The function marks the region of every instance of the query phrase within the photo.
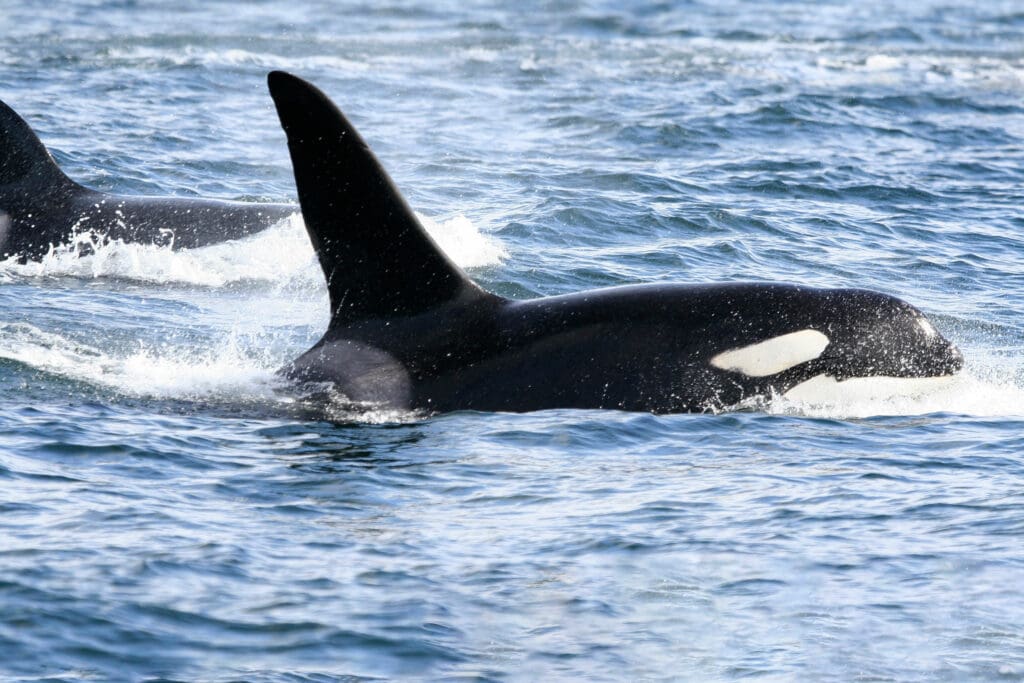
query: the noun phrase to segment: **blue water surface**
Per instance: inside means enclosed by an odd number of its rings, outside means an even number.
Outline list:
[[[318,83],[348,113],[450,252],[484,287],[507,296],[530,297],[633,282],[768,280],[877,289],[914,302],[964,351],[968,366],[962,381],[933,395],[862,396],[813,406],[780,400],[719,415],[656,416],[606,411],[425,415],[345,413],[327,396],[293,396],[273,373],[319,338],[327,322],[326,293],[298,216],[258,238],[188,252],[110,244],[83,258],[58,248],[40,264],[0,263],[0,680],[22,681],[650,680],[965,681],[1024,679],[1024,131],[1024,12],[1018,2],[717,2],[385,3],[73,0],[59,4],[0,2],[0,97],[28,118],[67,173],[88,186],[113,192],[295,201],[287,148],[265,89],[266,71],[285,68]]]

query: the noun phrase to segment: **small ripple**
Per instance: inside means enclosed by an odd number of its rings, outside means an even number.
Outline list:
[[[759,578],[751,578],[721,583],[712,592],[722,595],[737,596],[755,596],[772,594],[788,586],[787,582],[775,579]]]

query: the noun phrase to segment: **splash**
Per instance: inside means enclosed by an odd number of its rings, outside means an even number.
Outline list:
[[[139,343],[134,349],[120,353],[39,329],[27,323],[0,323],[0,358],[16,361],[40,371],[110,389],[127,396],[154,398],[210,399],[219,397],[245,400],[274,398],[274,389],[281,383],[274,374],[276,366],[272,359],[255,357],[243,352],[236,336],[231,334],[204,350],[191,345],[176,346],[170,343],[151,346]]]
[[[0,357],[52,375],[106,389],[122,396],[142,399],[187,401],[208,406],[259,407],[258,413],[281,417],[375,424],[405,423],[422,419],[424,414],[352,402],[329,385],[294,385],[275,372],[287,361],[270,353],[254,353],[232,332],[206,345],[163,343],[153,345],[137,344],[134,348],[122,351],[105,349],[42,330],[26,323],[0,323]]]
[[[879,378],[861,378],[838,383],[830,379],[810,380],[803,388],[772,399],[762,408],[770,414],[796,415],[832,419],[853,419],[889,416],[908,416],[947,413],[985,417],[1024,417],[1024,391],[1006,371],[980,368],[951,377],[916,379]]]
[[[52,248],[41,261],[22,264],[13,259],[0,262],[0,281],[44,277],[109,278],[159,284],[194,285],[216,288],[239,283],[268,284],[238,309],[239,299],[230,299],[229,326],[201,343],[188,335],[120,348],[77,339],[75,334],[44,330],[27,323],[0,323],[0,359],[15,361],[36,370],[136,398],[194,401],[224,405],[256,404],[312,418],[337,421],[398,422],[420,417],[412,414],[355,405],[335,393],[292,387],[278,377],[275,371],[308,347],[294,348],[293,328],[279,327],[290,315],[294,324],[320,326],[321,307],[287,306],[288,316],[276,315],[274,326],[266,323],[267,290],[285,294],[290,302],[303,292],[323,293],[323,276],[298,213],[269,229],[243,239],[196,249],[174,251],[171,244],[157,245],[111,241],[92,231],[81,229],[66,244]],[[439,221],[419,215],[428,232],[459,266],[471,268],[497,264],[506,255],[502,246],[462,215]],[[224,319],[224,311],[215,310],[213,319]],[[172,319],[170,330],[182,322]]]
[[[219,287],[242,282],[252,282],[315,288],[322,287],[322,275],[311,246],[300,214],[296,213],[268,229],[242,239],[220,243],[201,248],[174,251],[171,244],[163,245],[128,243],[118,240],[106,240],[103,235],[90,230],[79,230],[66,243],[54,247],[39,261],[22,264],[13,259],[0,261],[0,281],[16,276],[38,277],[112,278],[155,283]],[[483,233],[468,219],[460,215],[439,221],[420,215],[421,222],[439,245],[459,266],[469,268],[497,265],[506,255],[505,248],[491,236]]]
[[[497,265],[508,255],[503,245],[490,235],[483,233],[465,216],[459,215],[443,221],[439,221],[417,214],[427,231],[440,247],[455,263],[464,268],[479,268]]]

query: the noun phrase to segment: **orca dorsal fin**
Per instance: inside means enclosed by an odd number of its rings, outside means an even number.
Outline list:
[[[76,185],[58,166],[44,145],[26,121],[4,102],[0,100],[0,187],[17,183],[34,184],[47,189],[57,186]]]
[[[322,91],[300,78],[276,70],[268,75],[268,85],[288,141],[304,223],[328,283],[332,313],[331,326],[367,320],[417,314],[453,300],[487,295],[446,256],[428,234],[373,153],[349,121]]]

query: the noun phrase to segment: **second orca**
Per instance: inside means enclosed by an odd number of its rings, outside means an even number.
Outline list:
[[[167,244],[174,248],[193,248],[243,237],[270,227],[298,211],[296,206],[284,204],[251,203],[192,198],[112,195],[87,188],[69,178],[58,166],[31,127],[7,104],[0,102],[0,259],[14,257],[23,262],[42,258],[53,247],[64,244],[78,232],[92,232],[103,239],[148,244]]]

